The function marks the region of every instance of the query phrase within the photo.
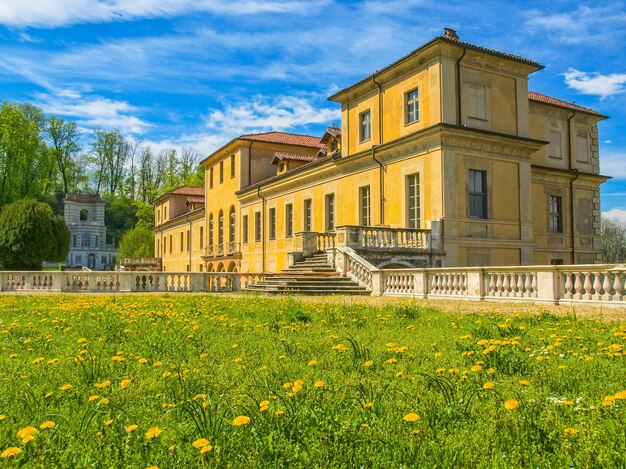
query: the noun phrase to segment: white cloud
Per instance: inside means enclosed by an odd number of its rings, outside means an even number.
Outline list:
[[[226,15],[254,15],[262,13],[281,13],[304,14],[313,9],[321,8],[329,0],[229,0],[55,0],[52,7],[49,0],[32,0],[28,1],[0,1],[0,24],[19,27],[33,26],[38,27],[58,27],[83,23],[126,21],[141,18],[167,18],[197,12],[202,12]]]
[[[565,83],[571,88],[583,94],[600,96],[602,98],[622,93],[626,91],[626,73],[601,74],[597,72],[584,72],[571,68],[563,74],[565,78]]]
[[[40,107],[47,113],[75,119],[81,126],[90,129],[100,128],[111,129],[117,129],[128,135],[139,135],[146,131],[151,125],[135,115],[141,110],[125,101],[117,101],[99,96],[89,95],[84,95],[73,90],[64,90],[55,94],[42,93],[37,95],[35,104]]]
[[[620,151],[612,149],[609,151],[605,150],[601,150],[600,155],[600,173],[618,179],[626,179],[626,164],[624,164],[626,157],[626,151]]]
[[[605,212],[601,214],[603,218],[614,219],[618,220],[618,221],[626,223],[626,210],[617,208],[614,208],[610,210]]]

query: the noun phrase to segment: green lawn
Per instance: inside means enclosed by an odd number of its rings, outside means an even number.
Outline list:
[[[626,323],[608,323],[547,314],[500,315],[496,313],[450,314],[412,302],[379,307],[355,303],[307,303],[292,299],[195,295],[60,295],[56,296],[0,296],[0,467],[134,468],[239,467],[530,467],[626,467]]]

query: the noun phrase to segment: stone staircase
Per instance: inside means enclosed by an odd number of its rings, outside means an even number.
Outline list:
[[[249,291],[274,294],[283,293],[309,295],[369,295],[370,291],[363,287],[353,280],[338,272],[329,264],[325,253],[319,253],[295,263],[295,265],[283,270],[280,274],[272,276],[248,286],[244,291]]]

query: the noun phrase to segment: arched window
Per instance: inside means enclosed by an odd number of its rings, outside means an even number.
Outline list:
[[[85,232],[83,232],[81,238],[81,243],[82,247],[89,247],[91,242],[91,237],[89,233]]]
[[[235,210],[234,206],[231,206],[230,210],[229,219],[229,241],[230,243],[234,243],[235,239]]]
[[[222,210],[220,210],[218,218],[218,245],[222,245],[224,241],[224,215]]]
[[[89,218],[89,214],[88,210],[84,209],[83,208],[80,212],[79,217],[80,215],[80,221],[87,221]]]
[[[95,246],[96,248],[99,247],[99,243],[98,236],[96,236],[95,239]]]
[[[209,224],[208,231],[209,229],[208,238],[208,247],[212,247],[214,243],[214,233],[213,220],[213,216],[212,212],[209,216]]]

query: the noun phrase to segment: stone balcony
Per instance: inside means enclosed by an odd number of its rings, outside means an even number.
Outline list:
[[[223,243],[215,245],[210,245],[205,248],[205,252],[202,256],[204,260],[213,260],[227,258],[241,258],[241,252],[240,243],[236,242],[231,242],[227,243]]]

